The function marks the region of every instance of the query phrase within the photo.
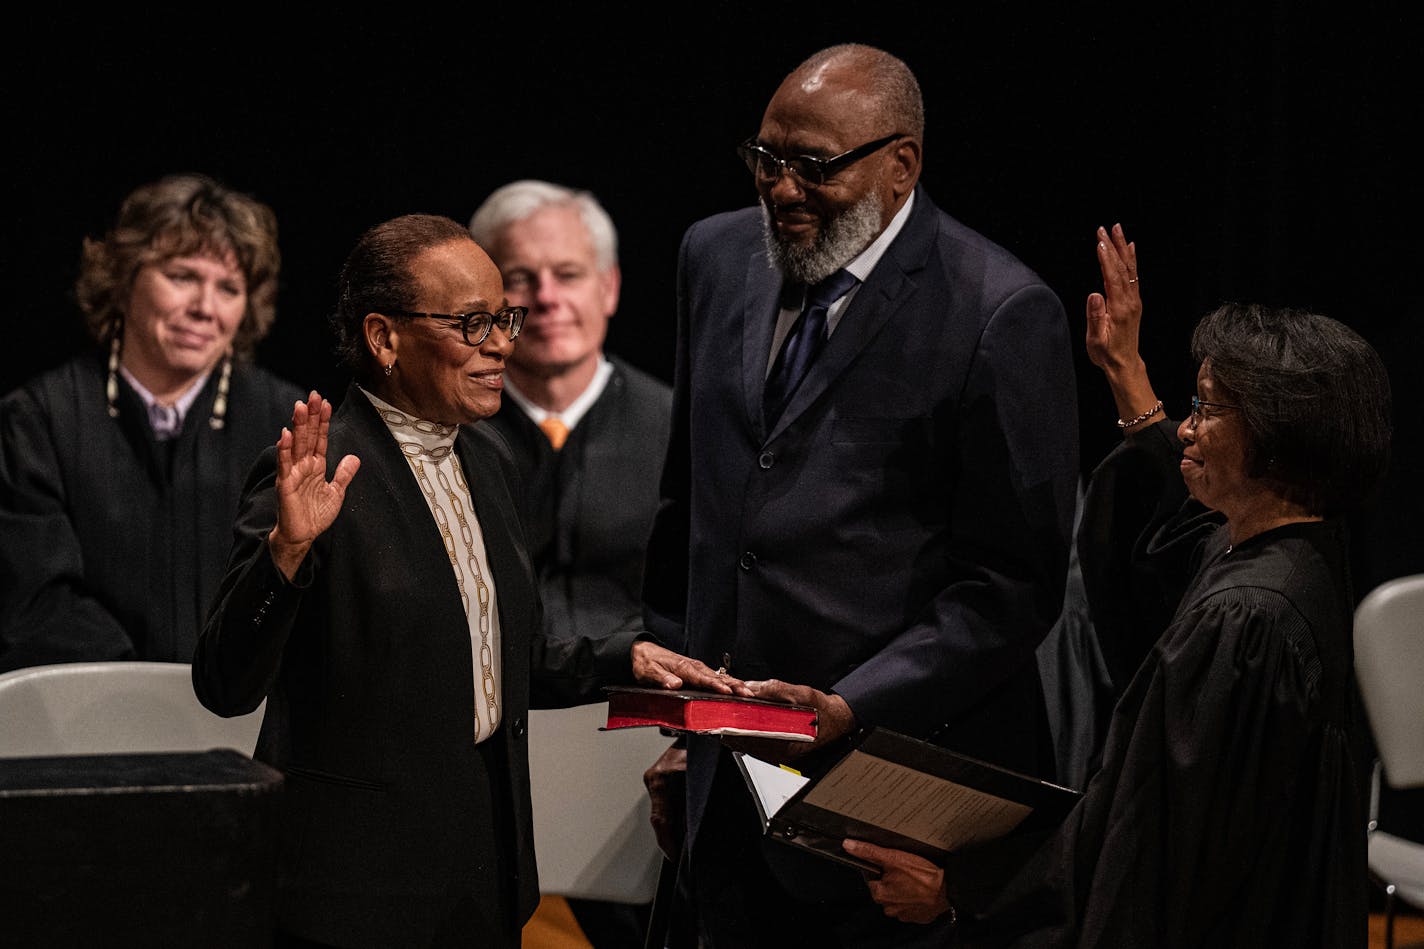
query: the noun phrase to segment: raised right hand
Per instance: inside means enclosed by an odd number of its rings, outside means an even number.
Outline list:
[[[1090,293],[1087,299],[1087,321],[1086,350],[1092,363],[1110,374],[1130,367],[1139,359],[1139,334],[1143,308],[1140,293],[1135,244],[1127,241],[1121,225],[1116,223],[1110,231],[1099,226],[1097,253],[1104,288],[1103,293]]]
[[[292,579],[315,539],[333,523],[341,508],[346,489],[361,465],[356,455],[346,455],[339,463],[330,482],[326,480],[327,442],[332,406],[313,389],[306,402],[295,403],[291,429],[284,428],[277,443],[277,472],[278,520],[267,539],[275,563],[288,579]]]
[[[1103,281],[1103,293],[1090,293],[1086,302],[1086,349],[1090,360],[1103,371],[1114,397],[1124,435],[1128,435],[1159,419],[1163,411],[1154,391],[1139,349],[1139,336],[1143,310],[1135,245],[1127,240],[1119,223],[1110,229],[1098,228],[1097,256]]]

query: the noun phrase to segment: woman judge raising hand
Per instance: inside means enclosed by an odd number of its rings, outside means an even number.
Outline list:
[[[912,855],[847,841],[846,850],[887,866],[871,892],[892,916],[923,920],[957,910],[964,946],[1363,947],[1366,939],[1364,772],[1358,752],[1352,656],[1353,593],[1348,568],[1347,520],[1353,509],[1370,499],[1386,468],[1390,435],[1388,380],[1378,355],[1357,333],[1331,318],[1298,310],[1230,303],[1200,318],[1190,346],[1199,368],[1185,417],[1173,422],[1153,388],[1137,346],[1142,310],[1135,246],[1116,228],[1099,230],[1098,257],[1105,290],[1087,298],[1087,352],[1112,389],[1125,439],[1093,472],[1077,537],[1089,603],[1099,636],[1143,635],[1136,672],[1121,688],[1097,770],[1074,811],[997,896],[978,907],[964,895],[990,881],[962,879]]]
[[[508,446],[493,428],[479,423],[499,408],[506,361],[524,320],[523,308],[506,306],[500,272],[460,223],[437,215],[406,215],[374,227],[360,239],[341,271],[335,323],[354,380],[336,412],[317,392],[295,406],[291,425],[255,464],[238,511],[231,562],[193,660],[194,689],[207,708],[230,717],[267,703],[255,757],[285,772],[278,865],[277,946],[516,945],[538,898],[528,772],[527,710],[599,700],[603,685],[628,682],[745,691],[743,685],[666,649],[631,627],[601,638],[545,640],[539,596],[511,491],[516,469]]]

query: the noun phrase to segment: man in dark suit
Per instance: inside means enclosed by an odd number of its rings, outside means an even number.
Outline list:
[[[277,945],[362,947],[480,945],[515,947],[538,898],[528,771],[528,709],[590,701],[610,682],[719,687],[712,670],[647,641],[634,626],[595,637],[549,640],[543,633],[540,601],[514,501],[515,465],[503,437],[483,423],[500,405],[504,367],[525,313],[507,305],[498,269],[460,223],[436,215],[404,215],[366,231],[342,269],[336,318],[343,352],[356,377],[337,412],[316,392],[295,406],[291,425],[253,466],[239,506],[229,567],[192,660],[195,692],[205,706],[222,715],[244,714],[267,702],[254,757],[284,771],[285,780],[278,843]]]
[[[514,452],[524,491],[524,528],[543,600],[545,632],[553,639],[603,635],[640,619],[644,553],[658,501],[658,480],[667,444],[671,410],[671,387],[604,350],[609,322],[618,308],[621,280],[614,223],[594,195],[545,181],[520,179],[495,189],[472,215],[469,230],[501,270],[509,303],[529,309],[523,329],[506,367],[504,399],[489,424],[503,434]],[[649,906],[571,898],[567,901],[581,929],[597,949],[643,945]]]
[[[820,51],[787,76],[767,106],[758,134],[740,148],[760,196],[759,206],[700,220],[685,233],[679,256],[679,320],[672,437],[648,561],[645,603],[649,627],[685,637],[685,653],[747,680],[765,696],[815,704],[822,735],[799,765],[806,768],[858,730],[880,725],[1024,772],[1052,777],[1053,755],[1034,653],[1062,604],[1078,470],[1075,384],[1067,319],[1056,294],[1011,254],[939,210],[919,183],[924,119],[919,86],[905,63],[878,49],[850,44]],[[760,838],[757,817],[725,743],[693,738],[686,748],[686,845],[689,881],[703,939],[712,947],[800,944],[829,946],[942,945],[949,922],[915,927],[886,918],[857,872]],[[800,746],[743,742],[738,747],[783,762]],[[668,768],[657,765],[648,775],[657,816]]]

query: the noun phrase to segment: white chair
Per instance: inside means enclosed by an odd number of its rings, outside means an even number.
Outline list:
[[[637,904],[653,899],[662,857],[650,824],[648,798],[641,776],[672,742],[656,728],[631,728],[604,732],[597,730],[607,721],[606,703],[596,703],[569,708],[532,710],[529,719],[530,771],[536,856],[541,892],[567,897]]]
[[[0,903],[5,905],[5,945],[206,946],[269,946],[275,898],[276,808],[282,775],[251,760],[263,711],[227,720],[204,709],[194,694],[189,664],[135,661],[67,662],[0,673],[0,846],[5,862]]]
[[[54,664],[18,669],[0,675],[0,757],[32,757],[123,753],[207,751],[216,748],[230,748],[250,756],[254,749],[264,707],[241,717],[223,718],[203,708],[193,692],[190,664],[140,661],[103,661]]]
[[[1392,946],[1396,898],[1418,908],[1424,908],[1424,844],[1391,834],[1378,826],[1378,804],[1381,782],[1394,789],[1424,788],[1424,573],[1388,580],[1371,591],[1357,606],[1354,621],[1355,666],[1362,700],[1378,752],[1370,801],[1368,864],[1371,873],[1386,895],[1386,947]]]
[[[655,891],[661,858],[649,820],[649,804],[641,776],[671,742],[655,728],[599,732],[606,719],[605,703],[530,712],[531,779],[537,860],[542,892],[564,896],[629,903],[649,902]],[[38,666],[0,673],[0,758],[234,749],[250,756],[255,746],[264,708],[236,718],[221,718],[201,706],[193,692],[189,664],[133,661],[103,661]]]

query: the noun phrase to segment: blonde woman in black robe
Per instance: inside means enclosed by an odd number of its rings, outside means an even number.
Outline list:
[[[201,174],[175,174],[141,186],[126,196],[108,233],[85,241],[75,294],[94,345],[63,364],[39,373],[0,400],[0,629],[0,671],[57,662],[124,659],[188,662],[225,565],[236,504],[248,468],[290,415],[301,390],[253,363],[254,348],[274,324],[280,262],[276,216],[269,206]]]

